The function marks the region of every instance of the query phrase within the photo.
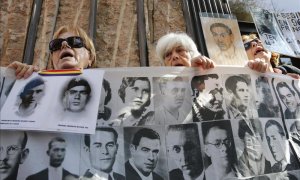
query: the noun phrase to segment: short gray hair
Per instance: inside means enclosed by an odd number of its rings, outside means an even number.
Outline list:
[[[182,33],[169,33],[163,36],[159,39],[157,43],[156,50],[157,55],[162,62],[164,62],[164,58],[166,53],[167,52],[175,47],[181,46],[187,50],[191,56],[191,58],[193,58],[199,56],[200,54],[194,41],[185,33],[181,32]]]

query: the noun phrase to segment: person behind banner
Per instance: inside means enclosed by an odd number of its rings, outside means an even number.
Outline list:
[[[179,124],[183,123],[192,122],[192,114],[190,114],[184,109],[185,104],[185,100],[187,88],[187,80],[182,77],[168,78],[170,77],[160,77],[162,78],[158,79],[158,84],[161,96],[163,100],[161,105],[159,105],[155,111],[155,120],[159,120],[162,124]]]
[[[161,176],[154,172],[158,161],[161,143],[160,137],[158,133],[152,129],[146,128],[142,128],[136,132],[133,136],[132,141],[130,145],[130,151],[131,157],[125,164],[126,179],[131,180],[141,180],[145,179],[154,180],[164,180]]]
[[[226,120],[227,121],[218,121],[202,123],[202,129],[204,140],[204,150],[206,155],[207,161],[204,162],[208,165],[205,171],[205,175],[206,179],[219,180],[238,176],[237,175],[236,168],[236,156],[234,148],[234,144],[230,126],[230,122]]]
[[[272,172],[276,172],[289,171],[299,169],[299,165],[296,158],[293,153],[290,149],[289,147],[289,143],[285,136],[284,130],[280,123],[276,121],[271,119],[266,122],[265,129],[265,134],[268,144],[270,150],[273,157],[275,161],[275,164],[271,167],[272,171]]]
[[[201,149],[197,124],[186,124],[182,125],[176,124],[178,125],[172,125],[168,126],[166,138],[167,149],[169,161],[171,164],[173,159],[178,167],[169,172],[169,176],[170,180],[187,180],[194,179],[201,180],[205,179],[202,161]]]
[[[38,107],[41,99],[44,96],[45,92],[45,84],[43,79],[39,78],[34,78],[36,79],[33,79],[27,83],[22,91],[19,96],[21,101],[18,107],[18,109],[16,113],[18,115],[24,117],[32,115]]]
[[[248,62],[248,66],[252,69],[261,72],[271,72],[280,74],[284,74],[296,79],[300,79],[300,69],[294,66],[290,65],[279,65],[279,59],[280,55],[277,53],[271,52],[264,48],[262,43],[260,39],[258,38],[256,34],[250,34],[248,35],[243,35],[242,38],[247,55],[249,60]]]
[[[261,76],[256,79],[256,91],[258,96],[257,103],[258,101],[257,105],[258,113],[259,117],[280,117],[280,109],[278,105],[274,101],[273,95],[272,95],[269,83],[267,77],[266,77]]]
[[[246,56],[244,52],[240,49],[239,49],[234,45],[235,41],[234,35],[231,28],[227,25],[223,23],[212,23],[210,27],[210,31],[213,37],[214,42],[215,42],[219,49],[219,53],[216,53],[213,57],[212,55],[212,59],[216,61],[216,64],[221,65],[234,65],[241,64],[238,62],[242,61],[245,61]]]
[[[84,79],[79,77],[78,77],[71,79],[67,85],[63,93],[63,97],[62,102],[63,102],[64,110],[71,112],[82,112],[85,108],[91,96],[91,88],[87,80]]]
[[[101,93],[99,106],[98,111],[97,122],[97,126],[109,126],[113,125],[112,123],[108,121],[110,118],[112,113],[111,109],[106,105],[110,102],[112,96],[110,84],[106,79],[103,79]]]
[[[118,134],[115,129],[108,127],[97,127],[94,135],[85,135],[84,140],[85,144],[88,149],[90,162],[92,167],[86,171],[83,177],[86,178],[100,178],[110,180],[114,179],[115,180],[125,180],[124,176],[113,171],[113,166],[115,162],[118,149],[119,146],[117,142]]]
[[[26,146],[28,138],[27,133],[22,131],[12,131],[0,130],[0,180],[16,180],[17,178],[20,164],[23,164],[29,154],[29,150]]]
[[[54,33],[53,38],[49,44],[49,51],[51,52],[50,56],[50,61],[53,69],[76,69],[80,68],[81,69],[92,68],[96,67],[96,53],[94,45],[92,40],[91,40],[83,29],[76,25],[63,25]],[[25,78],[25,79],[29,77],[34,72],[40,71],[37,66],[29,65],[16,61],[7,66],[14,69],[17,79]]]
[[[120,110],[120,114],[118,116],[117,120],[113,121],[126,126],[136,126],[153,124],[154,118],[154,112],[150,111],[146,113],[148,107],[151,103],[151,86],[150,81],[148,77],[124,77],[118,91],[119,96],[124,104],[124,108]]]
[[[245,78],[241,76],[234,75],[228,77],[225,82],[225,87],[227,91],[232,97],[229,104],[228,109],[228,117],[231,119],[241,119],[245,118],[247,119],[256,117],[252,109],[251,98],[249,83]]]
[[[66,147],[67,145],[65,140],[61,137],[53,137],[48,144],[48,147],[47,154],[49,157],[49,167],[35,174],[31,175],[26,178],[26,180],[32,180],[51,179],[58,179],[56,180],[63,179],[67,176],[73,176],[74,178],[78,178],[78,176],[69,172],[61,166],[64,160],[66,152]]]
[[[263,141],[263,133],[261,124],[259,120],[250,119],[250,127],[246,122],[246,121],[242,119],[243,120],[239,120],[238,133],[238,135],[241,140],[244,144],[244,149],[242,155],[239,157],[237,166],[240,174],[244,177],[259,175],[271,173],[271,164],[265,157],[263,153],[263,145],[262,147]]]
[[[297,100],[295,91],[285,82],[280,82],[276,85],[276,89],[279,96],[283,104],[285,105],[286,109],[284,112],[284,117],[287,119],[296,119],[300,118],[300,104]]]

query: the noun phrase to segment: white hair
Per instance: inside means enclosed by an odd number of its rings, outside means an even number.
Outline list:
[[[170,33],[163,36],[158,40],[156,48],[156,52],[159,58],[162,62],[164,62],[164,58],[166,53],[176,47],[180,46],[186,49],[191,56],[191,58],[193,58],[199,56],[200,54],[195,43],[194,42],[186,33]]]

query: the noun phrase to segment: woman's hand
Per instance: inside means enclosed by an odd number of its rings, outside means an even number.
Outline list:
[[[191,61],[191,66],[194,67],[198,67],[203,69],[207,69],[214,68],[215,66],[215,65],[214,61],[205,56],[200,55],[196,57],[194,57]]]
[[[14,61],[14,62],[8,65],[7,67],[15,70],[16,79],[20,79],[24,78],[25,79],[32,75],[33,72],[35,72],[39,71],[39,68],[37,66],[31,65],[27,65],[27,64],[16,61]]]

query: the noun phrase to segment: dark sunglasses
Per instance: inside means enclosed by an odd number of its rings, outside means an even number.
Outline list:
[[[53,39],[54,40],[50,41],[49,46],[49,50],[52,52],[56,51],[60,49],[61,49],[62,44],[65,40],[71,48],[79,48],[86,47],[84,43],[82,38],[77,36],[71,36],[73,37],[69,37],[65,39],[61,38]]]
[[[246,51],[250,49],[251,47],[251,43],[253,42],[260,43],[261,41],[257,38],[255,39],[254,39],[248,42],[244,43],[244,47]]]

